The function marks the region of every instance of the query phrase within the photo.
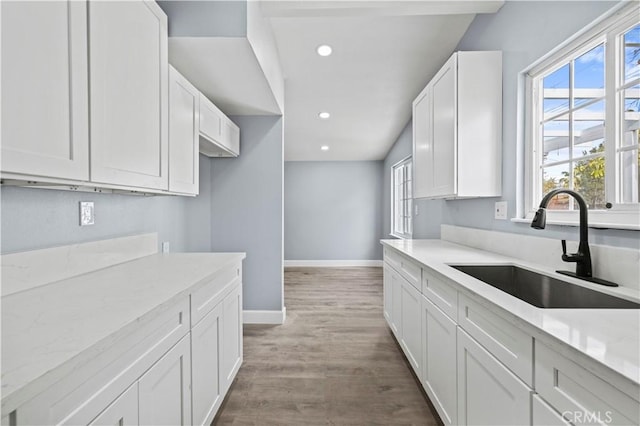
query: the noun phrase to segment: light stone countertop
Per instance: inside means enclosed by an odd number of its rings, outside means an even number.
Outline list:
[[[218,271],[245,258],[245,253],[178,253],[152,255],[2,297],[1,301],[2,331],[2,410],[29,399],[59,379],[57,371],[82,364],[92,348],[107,340],[113,342],[135,331],[138,324],[151,319],[173,306],[176,301],[184,297]]]
[[[381,240],[382,244],[397,250],[424,266],[433,270],[459,285],[462,289],[482,300],[489,306],[498,307],[514,317],[513,319],[531,330],[535,338],[539,338],[559,349],[570,347],[614,371],[635,384],[640,384],[640,309],[546,309],[533,306],[447,265],[450,264],[514,264],[582,286],[618,295],[631,300],[638,300],[631,297],[632,291],[603,289],[599,286],[558,274],[550,268],[501,255],[439,240]]]

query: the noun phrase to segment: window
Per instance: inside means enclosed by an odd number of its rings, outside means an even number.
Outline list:
[[[392,204],[391,209],[392,213],[391,218],[391,234],[396,237],[403,238],[411,238],[412,232],[412,159],[409,157],[392,166]]]
[[[552,189],[561,187],[575,190],[584,197],[589,209],[590,223],[603,226],[640,228],[639,148],[640,92],[640,16],[637,3],[621,9],[571,41],[525,73],[528,96],[527,134],[528,138],[527,160],[528,176],[525,205],[528,212],[533,212],[544,195]],[[562,194],[553,198],[547,208],[550,223],[576,222],[578,206],[570,196]]]

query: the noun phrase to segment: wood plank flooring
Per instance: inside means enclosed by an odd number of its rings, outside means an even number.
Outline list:
[[[215,425],[435,425],[439,424],[399,348],[385,322],[382,312],[382,268],[286,268],[285,273],[285,302],[287,317],[285,324],[280,326],[248,325],[244,326],[244,363],[225,402],[214,421]]]

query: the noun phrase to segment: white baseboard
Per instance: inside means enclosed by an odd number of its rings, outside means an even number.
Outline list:
[[[383,260],[284,260],[284,267],[383,267]]]
[[[286,307],[283,307],[282,310],[243,310],[243,322],[246,324],[284,324],[286,317]]]

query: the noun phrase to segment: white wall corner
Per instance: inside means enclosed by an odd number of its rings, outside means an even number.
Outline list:
[[[383,267],[383,260],[284,260],[284,267]]]
[[[243,310],[243,324],[269,324],[280,325],[285,323],[286,317],[286,307],[283,307],[282,310]]]

